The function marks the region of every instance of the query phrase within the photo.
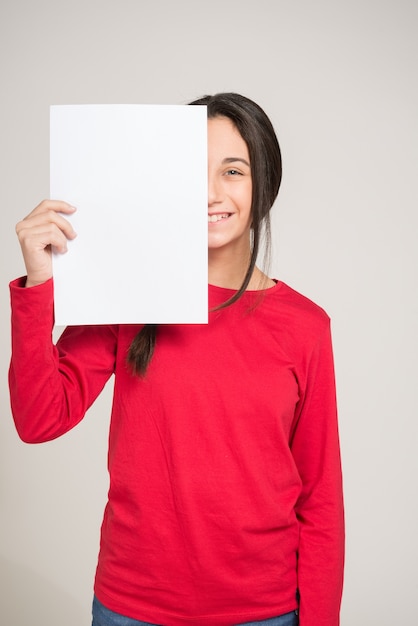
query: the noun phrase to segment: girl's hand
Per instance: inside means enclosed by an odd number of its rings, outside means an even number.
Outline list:
[[[67,250],[67,241],[75,238],[76,234],[72,226],[62,214],[72,215],[76,209],[64,201],[44,200],[26,217],[16,225],[16,231],[21,246],[27,273],[26,287],[38,285],[45,282],[52,277],[52,251],[64,254]]]

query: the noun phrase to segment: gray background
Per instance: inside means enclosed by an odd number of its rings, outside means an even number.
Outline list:
[[[13,225],[49,193],[49,104],[94,103],[183,103],[202,94],[234,89],[262,104],[276,126],[284,156],[284,183],[274,214],[274,255],[272,272],[325,307],[333,320],[347,516],[347,561],[342,626],[384,626],[416,622],[417,556],[417,311],[417,220],[418,4],[412,0],[289,1],[105,0],[2,0],[0,5],[1,89],[0,215],[1,379],[0,463],[0,622],[9,626],[88,626],[101,517],[107,489],[106,454],[111,387],[103,394],[81,425],[61,440],[35,447],[19,442],[10,417],[6,377],[10,351],[8,281],[24,272]]]

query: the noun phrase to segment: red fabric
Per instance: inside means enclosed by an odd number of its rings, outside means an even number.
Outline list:
[[[247,292],[235,305],[210,314],[209,325],[159,326],[155,353],[145,379],[134,378],[126,368],[126,353],[140,326],[67,327],[55,348],[50,341],[53,318],[53,283],[23,290],[23,282],[15,281],[11,286],[13,316],[12,359],[10,370],[11,403],[17,430],[24,441],[36,443],[60,436],[78,423],[112,374],[116,373],[109,446],[110,491],[101,532],[101,545],[95,587],[99,600],[111,610],[140,620],[173,626],[192,625],[226,626],[276,616],[297,608],[296,589],[300,594],[300,626],[338,626],[342,584],[343,556],[343,506],[332,352],[328,318],[323,310],[281,282],[264,293]],[[211,307],[227,299],[233,292],[212,286],[209,290]]]

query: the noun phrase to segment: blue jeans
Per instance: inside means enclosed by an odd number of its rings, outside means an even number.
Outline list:
[[[157,625],[129,618],[113,612],[106,608],[94,596],[93,605],[93,617],[92,626],[159,626]],[[284,615],[265,620],[248,622],[236,626],[298,626],[298,611],[293,611]]]

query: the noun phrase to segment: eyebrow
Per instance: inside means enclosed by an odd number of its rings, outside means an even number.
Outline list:
[[[222,163],[225,164],[236,162],[241,162],[250,167],[250,165],[248,161],[242,158],[238,157],[229,157],[223,159]]]

